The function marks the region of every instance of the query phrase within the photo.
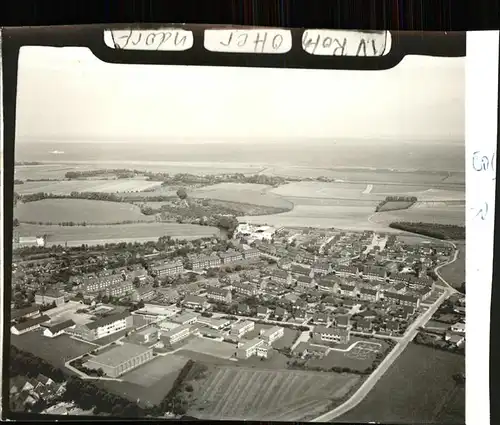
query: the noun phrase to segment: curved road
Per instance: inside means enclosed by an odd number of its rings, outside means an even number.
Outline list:
[[[444,300],[457,291],[439,275],[439,269],[456,261],[458,253],[454,244],[450,242],[455,248],[455,253],[453,259],[435,268],[435,272],[440,280],[447,286],[442,294],[429,309],[416,319],[399,342],[380,364],[376,370],[370,375],[351,398],[341,405],[330,411],[312,420],[311,422],[328,422],[342,415],[355,407],[365,398],[375,385],[418,333],[419,328],[429,320]]]

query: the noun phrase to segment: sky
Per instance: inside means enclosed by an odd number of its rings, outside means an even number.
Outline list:
[[[465,58],[406,57],[396,68],[383,71],[347,71],[178,66],[108,64],[99,60],[86,48],[26,46],[21,49],[19,61],[16,134],[18,142],[39,140],[64,142],[141,141],[154,143],[211,142],[221,141],[244,142],[315,139],[381,139],[415,141],[430,140],[465,143]]]

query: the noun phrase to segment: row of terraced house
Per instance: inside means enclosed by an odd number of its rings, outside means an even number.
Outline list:
[[[225,252],[209,255],[203,255],[193,256],[189,258],[190,268],[195,271],[198,271],[211,268],[215,268],[245,260],[254,260],[260,257],[260,252],[256,249],[251,248],[249,249],[240,251],[231,249]]]

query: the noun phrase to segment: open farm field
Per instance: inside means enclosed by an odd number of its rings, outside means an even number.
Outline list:
[[[65,173],[69,171],[76,171],[75,167],[70,165],[64,164],[44,164],[42,165],[29,165],[23,166],[19,165],[15,166],[15,179],[22,180],[24,181],[28,179],[62,179],[65,177]],[[49,181],[44,183],[50,183]]]
[[[20,335],[11,335],[11,344],[22,350],[29,352],[58,368],[64,369],[69,372],[64,366],[65,362],[79,356],[87,353],[96,348],[95,345],[75,340],[66,335],[61,335],[55,338],[49,338],[42,335],[42,330],[36,330]]]
[[[318,415],[325,410],[332,400],[343,397],[360,380],[359,376],[346,374],[324,373],[313,373],[301,371],[274,371],[232,367],[219,367],[212,371],[194,394],[195,400],[188,411],[188,415],[207,420],[237,420],[300,421],[307,417]]]
[[[286,198],[290,197],[309,198],[351,199],[355,200],[360,199],[375,200],[384,198],[377,194],[373,195],[370,193],[363,193],[367,187],[367,185],[362,183],[330,183],[310,181],[305,181],[301,182],[295,182],[280,186],[269,192]]]
[[[339,228],[357,230],[379,230],[388,228],[385,223],[378,224],[369,221],[369,218],[374,212],[375,205],[357,206],[329,206],[307,205],[297,205],[293,210],[284,213],[264,216],[246,216],[238,219],[242,222],[273,225],[277,226],[294,227]]]
[[[43,199],[43,200],[17,205],[14,210],[14,215],[20,222],[37,222],[57,224],[67,222],[94,224],[98,224],[115,223],[127,221],[155,221],[154,216],[147,216],[142,214],[138,206],[126,203],[78,199]]]
[[[465,372],[465,360],[464,356],[414,344],[410,344],[403,353],[377,383],[365,399],[352,410],[336,419],[340,422],[351,422],[361,423],[370,421],[385,423],[441,423],[441,418],[445,418],[450,423],[465,423],[465,402],[464,389],[457,386],[453,378],[454,373]]]
[[[455,205],[451,205],[446,207],[426,207],[416,208],[412,207],[408,209],[386,212],[381,212],[374,215],[370,218],[370,221],[377,224],[388,225],[393,222],[397,222],[401,221],[406,222],[419,222],[465,226],[465,206]]]
[[[455,262],[448,265],[444,266],[439,269],[439,274],[452,286],[457,289],[461,286],[462,283],[466,281],[466,275],[465,271],[466,263],[466,244],[462,241],[454,243],[459,251]]]
[[[294,204],[278,196],[269,191],[270,187],[265,185],[254,184],[222,183],[188,191],[189,196],[197,198],[213,199],[217,200],[233,202],[238,202],[256,205],[279,208],[291,208]]]
[[[162,182],[148,181],[144,179],[136,178],[138,179],[83,180],[46,181],[32,182],[26,182],[20,185],[15,185],[14,190],[19,194],[23,195],[41,192],[47,193],[51,193],[59,195],[67,195],[74,191],[81,192],[119,193],[117,192],[131,193],[159,187]]]
[[[135,224],[90,226],[70,226],[72,227],[60,226],[36,225],[22,224],[16,228],[21,237],[28,236],[47,235],[47,246],[68,243],[68,246],[77,246],[82,244],[93,245],[102,245],[106,243],[155,241],[162,236],[169,236],[180,239],[193,239],[215,235],[220,235],[220,230],[214,227],[187,224],[171,223],[139,223]]]

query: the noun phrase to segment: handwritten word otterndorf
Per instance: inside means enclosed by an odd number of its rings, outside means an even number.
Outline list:
[[[479,172],[490,171],[493,175],[492,180],[496,180],[496,152],[494,152],[490,155],[482,153],[479,151],[474,151],[472,158],[472,166],[475,171]]]
[[[182,51],[190,49],[193,45],[193,35],[191,31],[180,29],[143,30],[134,30],[118,30],[106,31],[104,35],[105,43],[108,47],[127,50],[151,50],[174,51]]]
[[[292,44],[291,34],[289,30],[275,29],[257,30],[259,29],[251,29],[247,30],[205,30],[204,46],[208,50],[214,52],[251,53],[278,54],[282,54],[290,51]]]
[[[302,47],[308,53],[313,55],[334,56],[353,56],[376,57],[384,56],[389,53],[391,44],[391,36],[389,32],[369,32],[347,31],[325,30],[307,30],[303,33],[302,42]]]

